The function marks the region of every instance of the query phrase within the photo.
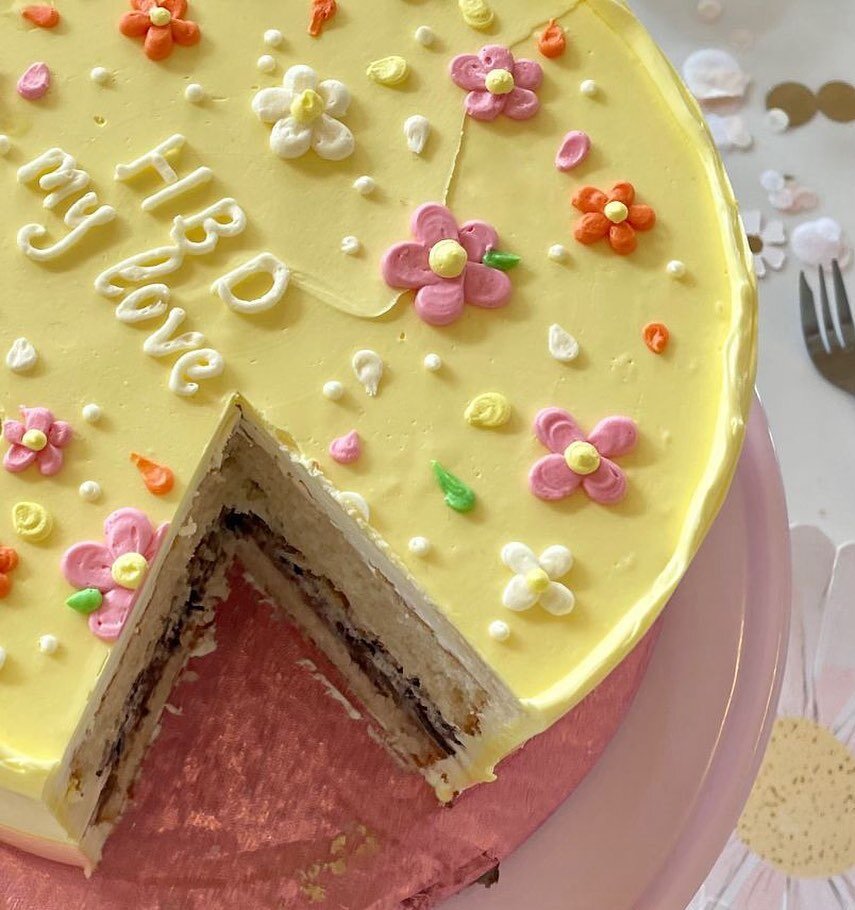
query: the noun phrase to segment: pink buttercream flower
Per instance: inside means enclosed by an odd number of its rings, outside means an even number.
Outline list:
[[[116,641],[135,603],[144,578],[162,543],[169,527],[166,522],[155,530],[146,515],[137,509],[123,507],[109,515],[104,524],[105,543],[83,542],[73,545],[64,555],[61,562],[62,573],[70,584],[81,589],[95,589],[102,594],[101,606],[89,615],[89,627],[95,635],[105,641]]]
[[[559,500],[571,494],[582,486],[589,497],[598,503],[611,504],[618,502],[625,496],[627,483],[624,472],[610,459],[627,453],[635,447],[638,437],[637,425],[630,418],[617,416],[603,419],[587,437],[570,414],[560,408],[547,408],[538,413],[534,426],[536,436],[552,453],[536,462],[529,474],[530,489],[537,497],[548,501]]]
[[[498,245],[498,236],[492,227],[481,221],[470,221],[459,227],[450,211],[439,203],[428,203],[418,208],[412,216],[411,230],[416,242],[397,243],[385,253],[381,263],[383,278],[391,287],[417,290],[414,303],[418,316],[431,325],[448,325],[460,317],[466,303],[486,308],[497,308],[506,304],[512,289],[510,279],[503,271],[484,265],[481,261],[486,253]]]
[[[540,104],[535,91],[542,82],[543,72],[540,64],[531,60],[515,60],[509,48],[499,45],[486,45],[475,55],[470,54],[455,56],[450,65],[451,78],[458,86],[468,91],[465,102],[467,114],[478,120],[491,121],[502,113],[515,120],[529,119],[537,113]]]
[[[73,435],[71,426],[63,421],[55,420],[51,411],[43,407],[29,408],[20,407],[22,421],[6,420],[3,425],[3,436],[11,445],[3,460],[6,470],[15,473],[24,471],[35,462],[43,476],[57,475],[63,464],[63,454],[61,449],[68,445]]]

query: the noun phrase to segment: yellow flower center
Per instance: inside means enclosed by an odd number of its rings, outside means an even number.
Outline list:
[[[313,90],[307,89],[296,95],[292,101],[290,108],[291,114],[298,123],[305,125],[310,124],[320,117],[324,110],[325,105],[321,96]]]
[[[170,24],[172,17],[168,9],[157,6],[151,9],[148,15],[153,26],[166,26]]]
[[[526,582],[529,588],[533,593],[540,594],[546,591],[550,583],[549,575],[542,568],[537,568],[529,571],[526,575]]]
[[[23,434],[22,441],[23,446],[35,452],[42,451],[46,446],[48,442],[47,436],[43,431],[36,429],[30,429]]]
[[[455,278],[462,274],[466,266],[467,258],[466,250],[456,240],[444,239],[434,245],[429,254],[429,264],[432,271],[439,276],[445,278]]]
[[[515,82],[512,73],[505,69],[494,69],[487,74],[486,79],[486,88],[490,93],[498,95],[504,95],[509,93],[515,88]]]
[[[601,457],[598,451],[592,444],[582,441],[575,441],[564,451],[564,457],[567,464],[575,473],[583,476],[592,474],[600,467]]]
[[[135,590],[141,585],[148,568],[148,563],[144,556],[135,552],[120,555],[114,562],[111,568],[111,575],[116,584],[126,589]]]
[[[628,208],[624,203],[617,200],[613,200],[604,206],[604,214],[612,223],[617,224],[624,222],[628,218],[629,212]]]

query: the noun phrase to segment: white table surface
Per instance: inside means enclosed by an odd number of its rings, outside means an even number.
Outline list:
[[[851,241],[855,241],[855,123],[835,124],[820,114],[804,126],[777,135],[765,123],[765,96],[769,88],[783,81],[797,81],[815,90],[828,81],[839,79],[855,84],[855,2],[851,0],[721,0],[725,13],[714,23],[704,22],[697,14],[697,0],[630,0],[633,6],[679,70],[689,53],[705,46],[730,50],[753,80],[741,114],[754,138],[752,149],[729,151],[723,155],[742,208],[759,210],[767,217],[783,220],[789,233],[798,223],[827,215],[840,222]],[[800,265],[787,245],[788,262],[780,273],[770,272],[760,283],[760,346],[758,388],[769,418],[782,467],[792,523],[817,524],[837,543],[855,538],[855,399],[830,386],[816,373],[805,352],[800,327],[797,284]],[[767,168],[792,175],[819,194],[819,207],[793,216],[774,211],[758,179]],[[846,280],[855,306],[855,269],[849,269]],[[743,50],[740,32],[751,34],[752,46]],[[817,273],[810,272],[815,287]]]

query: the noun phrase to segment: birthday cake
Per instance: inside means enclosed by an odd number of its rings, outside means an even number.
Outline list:
[[[742,443],[755,366],[755,299],[747,246],[727,180],[694,104],[644,30],[618,0],[402,0],[209,3],[199,0],[57,0],[57,6],[9,4],[0,16],[4,95],[0,116],[3,205],[0,523],[0,841],[91,868],[120,813],[175,677],[195,648],[210,648],[216,606],[235,558],[340,672],[398,760],[422,774],[444,802],[492,776],[497,763],[569,711],[616,667],[652,625],[684,573],[725,496]]]

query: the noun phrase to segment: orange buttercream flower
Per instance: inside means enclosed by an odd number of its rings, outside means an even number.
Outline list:
[[[608,195],[593,186],[582,187],[572,198],[572,205],[583,213],[574,230],[575,239],[584,244],[591,244],[606,238],[615,252],[627,256],[637,248],[637,232],[650,230],[656,222],[655,211],[648,205],[635,204],[635,190],[632,184],[623,181],[615,185]]]
[[[123,16],[119,24],[120,31],[125,36],[137,38],[143,37],[145,53],[152,60],[158,61],[166,59],[171,53],[174,45],[189,46],[196,44],[200,40],[201,34],[199,27],[196,23],[183,18],[187,10],[187,0],[131,0],[132,11]]]

